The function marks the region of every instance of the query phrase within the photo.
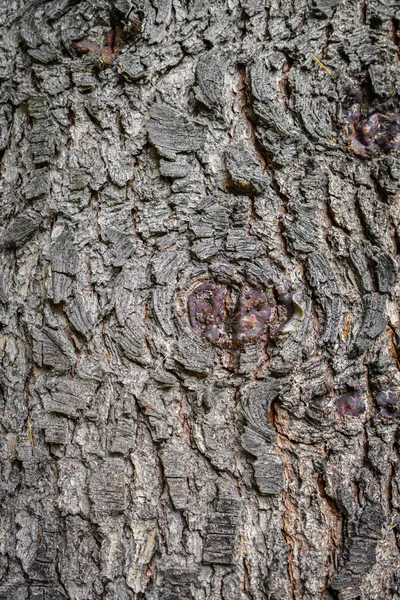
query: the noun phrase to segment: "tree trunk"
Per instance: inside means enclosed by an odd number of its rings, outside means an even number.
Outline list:
[[[399,2],[389,0],[1,0],[1,80],[2,216],[0,298],[1,463],[0,600],[299,600],[400,599],[400,485],[399,444],[400,402],[400,335],[397,273],[400,212],[400,127]]]

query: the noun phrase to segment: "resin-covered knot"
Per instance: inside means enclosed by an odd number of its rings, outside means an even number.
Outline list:
[[[384,387],[378,393],[375,400],[376,404],[379,409],[379,415],[380,415],[386,418],[400,418],[400,394],[396,391],[393,390],[388,387]]]
[[[252,342],[263,337],[267,333],[269,320],[271,315],[271,308],[264,293],[261,288],[251,287],[245,283],[240,292],[237,307],[237,311],[234,320],[233,335],[234,341],[238,344]]]
[[[349,150],[360,156],[366,156],[370,150],[379,150],[384,153],[388,154],[397,152],[400,148],[400,116],[398,100],[392,98],[378,105],[369,107],[366,113],[362,114],[358,105],[353,106],[348,113],[347,117],[349,137]]]
[[[193,289],[188,298],[188,312],[190,324],[194,332],[210,342],[221,346],[225,345],[238,350],[243,345],[260,341],[267,343],[270,339],[275,341],[294,333],[298,330],[304,317],[304,309],[294,299],[292,295],[287,289],[282,287],[263,289],[260,285],[243,282],[239,288],[236,284],[227,285],[211,280],[201,283]]]
[[[213,281],[209,281],[198,286],[189,297],[188,302],[188,307],[190,322],[193,329],[196,333],[203,336],[208,340],[215,343],[219,341],[225,330],[225,306],[227,291],[226,286],[217,284]]]
[[[335,406],[337,411],[340,415],[347,416],[359,416],[365,412],[365,405],[364,401],[360,392],[356,391],[354,392],[345,394],[335,400]]]

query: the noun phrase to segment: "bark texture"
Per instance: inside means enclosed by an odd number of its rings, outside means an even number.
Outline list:
[[[400,211],[399,0],[0,0],[0,111],[1,185],[0,368],[1,454],[0,600],[386,600],[400,599],[400,463],[399,287],[397,277]]]

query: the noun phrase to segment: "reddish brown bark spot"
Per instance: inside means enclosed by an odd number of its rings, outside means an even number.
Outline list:
[[[107,30],[104,34],[104,44],[99,44],[87,38],[81,40],[74,43],[73,46],[77,52],[84,54],[94,54],[107,66],[112,66],[120,51],[127,42],[136,38],[139,34],[141,30],[141,21],[136,18],[124,26],[122,24],[116,25],[114,29]]]
[[[350,136],[349,139],[349,143],[348,150],[352,152],[358,156],[366,156],[367,152],[366,146],[365,146],[357,140],[354,136]]]
[[[105,65],[110,66],[112,65],[116,57],[112,50],[111,46],[106,45],[102,47],[96,43],[88,39],[83,39],[78,42],[74,43],[74,48],[79,52],[85,54],[94,54],[98,56],[102,61]]]

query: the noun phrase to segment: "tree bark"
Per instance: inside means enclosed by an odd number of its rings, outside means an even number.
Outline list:
[[[399,0],[30,0],[1,1],[1,155],[0,373],[1,459],[0,600],[300,600],[400,599],[400,468],[399,464],[400,366],[399,288],[397,276],[400,209]]]

